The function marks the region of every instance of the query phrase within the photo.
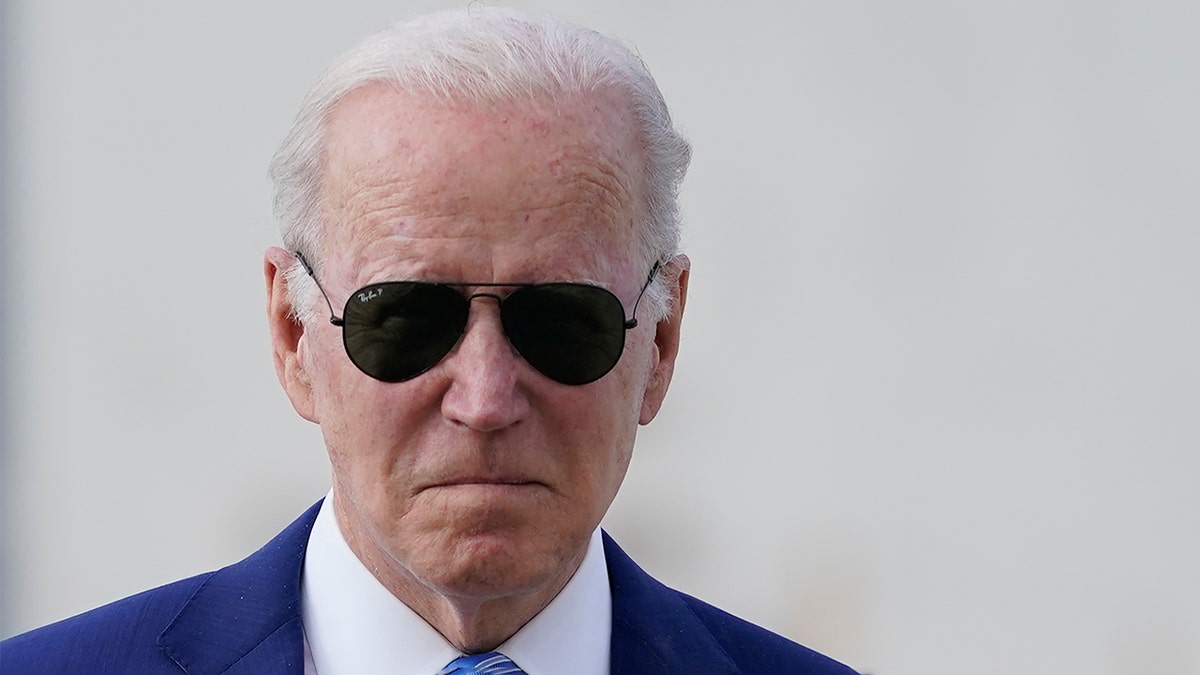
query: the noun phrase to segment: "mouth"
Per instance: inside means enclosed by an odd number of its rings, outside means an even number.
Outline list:
[[[468,488],[495,489],[548,488],[545,484],[540,482],[523,478],[469,477],[460,477],[437,482],[429,485],[425,489],[443,489]]]
[[[464,479],[440,483],[421,491],[425,497],[442,502],[453,503],[458,508],[476,509],[485,507],[490,508],[506,504],[511,506],[521,504],[522,508],[533,503],[541,503],[549,492],[548,487],[541,482],[522,480],[473,479]]]

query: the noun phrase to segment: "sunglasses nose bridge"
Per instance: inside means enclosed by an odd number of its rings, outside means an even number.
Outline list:
[[[479,330],[478,323],[487,323],[494,319],[496,332],[501,338],[504,346],[515,354],[503,325],[502,314],[504,302],[504,297],[495,293],[485,291],[474,293],[464,296],[469,307],[473,307],[476,299],[489,299],[495,301],[494,318],[489,320],[480,315],[478,311],[469,311],[466,321],[461,334],[460,341],[466,339],[470,334]],[[483,311],[484,315],[492,314],[492,311]]]
[[[498,304],[503,302],[503,298],[495,293],[485,292],[478,292],[466,296],[467,304],[473,303],[476,298],[488,298],[496,300]]]
[[[464,296],[468,306],[473,307],[475,299],[490,299],[496,301],[497,310],[497,320],[500,326],[500,332],[504,334],[503,324],[499,317],[499,311],[502,311],[504,301],[503,297],[497,294],[489,292],[478,292]],[[474,312],[469,312],[466,326],[464,326],[464,335],[470,328]],[[505,334],[505,339],[507,344],[507,334]]]

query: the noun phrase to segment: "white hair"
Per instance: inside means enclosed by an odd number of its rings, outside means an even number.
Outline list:
[[[286,248],[303,253],[318,273],[322,267],[321,245],[325,231],[320,200],[326,125],[334,106],[348,94],[367,85],[382,82],[410,92],[456,102],[484,104],[611,89],[628,99],[643,151],[646,207],[638,233],[638,245],[648,267],[654,261],[667,261],[679,252],[680,228],[678,193],[690,161],[691,146],[674,128],[662,94],[640,57],[625,44],[596,32],[549,16],[529,16],[511,9],[475,6],[465,9],[442,12],[389,26],[337,60],[308,93],[289,133],[273,159],[269,172],[275,186],[274,206]],[[316,311],[315,285],[299,262],[286,271],[289,292],[299,317],[308,322]],[[643,302],[659,320],[669,312],[671,296],[663,283],[652,283]]]

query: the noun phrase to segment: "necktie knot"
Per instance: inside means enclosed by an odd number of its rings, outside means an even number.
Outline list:
[[[488,653],[463,656],[456,659],[442,669],[437,675],[525,675],[523,671],[509,658],[497,652],[488,652]]]

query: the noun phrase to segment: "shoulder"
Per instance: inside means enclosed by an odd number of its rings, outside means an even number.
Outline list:
[[[855,675],[850,668],[786,638],[660,583],[638,566],[606,535],[605,548],[613,600],[613,672],[722,674],[745,673],[788,673],[792,675]]]
[[[681,599],[704,625],[729,656],[744,672],[801,673],[816,675],[854,675],[854,671],[846,666],[789,639],[740,618],[691,596],[677,591],[671,591]]]
[[[0,659],[5,674],[36,673],[137,673],[179,672],[164,655],[158,643],[159,635],[209,577],[210,573],[186,579],[138,594],[14,637],[0,643]]]
[[[0,661],[4,675],[45,674],[136,674],[180,673],[180,664],[189,664],[189,672],[224,672],[234,663],[247,656],[245,672],[277,672],[264,664],[279,662],[284,672],[295,672],[289,664],[302,656],[302,635],[299,629],[299,582],[308,535],[321,502],[317,503],[276,537],[248,557],[227,567],[150,590],[0,642]]]

